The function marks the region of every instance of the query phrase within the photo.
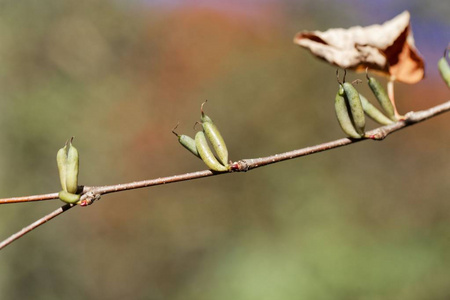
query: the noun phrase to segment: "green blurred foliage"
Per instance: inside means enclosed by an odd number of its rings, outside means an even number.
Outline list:
[[[398,133],[382,142],[366,142],[266,167],[248,173],[228,175],[108,195],[88,208],[76,207],[5,248],[0,255],[0,299],[394,299],[449,299],[450,207],[448,200],[449,150],[447,114]],[[206,109],[223,133],[233,160],[263,156],[312,145],[344,136],[334,117],[335,70],[291,43],[298,30],[372,24],[363,17],[373,13],[366,5],[325,1],[247,3],[244,11],[198,5],[161,6],[129,1],[43,1],[0,1],[0,141],[0,197],[28,195],[59,191],[55,155],[71,135],[81,156],[80,183],[88,185],[112,184],[183,173],[206,167],[180,146],[170,131],[179,122],[178,132],[194,136],[193,123],[199,119],[200,104],[208,98]],[[398,84],[395,97],[401,112],[419,110],[448,100],[448,89],[434,74],[415,86]],[[56,201],[0,206],[0,235],[3,239],[62,204]],[[418,21],[448,27],[448,20],[434,16],[447,15],[450,8],[403,1],[406,7],[391,7],[390,16],[380,12],[379,23],[409,7]],[[435,69],[434,54],[426,50],[424,55],[430,69]],[[448,44],[443,32],[432,31],[444,48]],[[361,78],[362,74],[349,74],[349,80]],[[359,85],[362,93],[371,94],[366,86]]]

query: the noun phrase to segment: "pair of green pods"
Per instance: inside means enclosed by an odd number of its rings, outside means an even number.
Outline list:
[[[80,199],[81,195],[76,194],[78,189],[79,158],[79,154],[77,149],[72,145],[73,137],[67,141],[64,147],[60,149],[57,153],[57,163],[62,191],[59,192],[59,198],[63,201],[67,203],[77,203]]]
[[[197,132],[194,139],[186,135],[178,135],[175,131],[171,131],[178,137],[180,144],[196,156],[203,160],[204,163],[212,170],[219,172],[224,172],[229,170],[228,157],[228,151],[224,140],[217,127],[213,122],[210,117],[205,114],[203,110],[204,102],[201,107],[201,119],[202,131]],[[217,156],[217,159],[208,143],[208,140]]]
[[[352,85],[348,83],[345,83],[340,86],[335,98],[335,110],[338,121],[343,131],[349,136],[353,138],[358,139],[364,135],[365,119],[361,101],[359,95],[353,97],[349,97],[345,91],[343,86]],[[347,91],[349,88],[347,86]]]
[[[383,125],[391,124],[397,120],[395,116],[395,110],[386,92],[379,82],[374,78],[367,75],[368,83],[370,88],[374,94],[387,116],[370,103],[367,99],[356,90],[352,83],[345,82],[341,84],[339,81],[340,86],[335,98],[335,110],[338,121],[343,131],[349,136],[356,139],[359,139],[363,137],[365,133],[365,114],[375,121]]]

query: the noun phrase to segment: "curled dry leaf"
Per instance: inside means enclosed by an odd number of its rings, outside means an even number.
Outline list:
[[[294,39],[294,43],[310,50],[316,56],[344,69],[352,69],[358,71],[363,71],[368,67],[373,70],[388,76],[392,79],[407,83],[415,83],[421,80],[424,76],[424,63],[420,54],[414,44],[414,40],[410,24],[410,15],[407,10],[391,20],[387,21],[381,25],[376,24],[366,27],[357,26],[346,29],[338,28],[334,28],[323,32],[317,31],[303,31],[298,33]]]

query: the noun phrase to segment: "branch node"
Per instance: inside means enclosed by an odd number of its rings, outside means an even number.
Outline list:
[[[375,132],[373,133],[368,135],[367,137],[373,140],[375,140],[380,141],[385,139],[390,132],[386,130],[383,128],[379,128],[377,129],[371,132]]]
[[[101,196],[101,194],[92,192],[93,191],[90,191],[85,194],[85,198],[84,199],[80,201],[80,206],[87,206],[93,204],[95,201],[100,200]]]
[[[413,112],[415,111],[411,111],[407,113],[403,116],[403,121],[405,121],[407,123],[415,123],[417,118],[417,113]],[[419,115],[420,117],[420,114]]]
[[[235,162],[230,165],[230,171],[233,172],[247,172],[249,169],[249,165],[244,160],[240,160],[236,162]]]

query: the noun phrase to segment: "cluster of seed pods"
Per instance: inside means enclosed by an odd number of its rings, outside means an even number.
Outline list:
[[[231,170],[228,161],[228,151],[224,140],[217,127],[213,122],[211,118],[204,113],[203,107],[206,102],[201,105],[201,119],[202,130],[197,132],[194,139],[186,135],[180,135],[175,132],[176,126],[172,131],[178,138],[180,144],[193,154],[203,160],[204,163],[212,170],[218,172],[223,172]],[[209,144],[209,142],[212,146],[212,150]]]
[[[383,87],[375,78],[371,77],[366,73],[368,84],[379,103],[384,113],[371,104],[367,99],[356,90],[352,83],[345,82],[345,73],[344,75],[342,84],[339,80],[338,71],[336,73],[338,78],[339,88],[335,98],[335,110],[338,121],[342,129],[349,137],[357,139],[364,137],[365,133],[365,114],[378,123],[384,125],[392,124],[398,120],[395,114],[395,109],[392,103]]]

